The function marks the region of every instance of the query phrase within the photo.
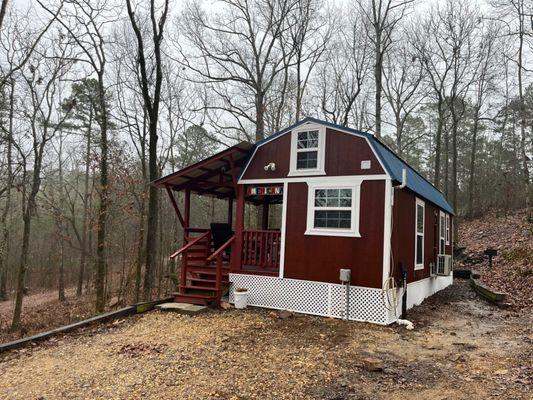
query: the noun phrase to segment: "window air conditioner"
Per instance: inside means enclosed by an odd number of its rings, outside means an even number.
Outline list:
[[[437,258],[437,262],[434,268],[432,268],[431,275],[434,276],[448,276],[450,275],[453,268],[452,267],[452,256],[450,255],[438,255]],[[435,271],[432,270],[435,269]]]

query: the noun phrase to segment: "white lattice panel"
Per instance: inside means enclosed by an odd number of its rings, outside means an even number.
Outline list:
[[[234,288],[247,288],[249,293],[248,304],[261,307],[288,310],[301,313],[340,318],[344,318],[346,311],[346,292],[344,286],[337,284],[271,277],[240,274],[230,274],[231,287],[229,301],[233,303]],[[349,320],[364,321],[383,324],[388,323],[388,314],[383,302],[381,289],[358,287],[350,286]]]

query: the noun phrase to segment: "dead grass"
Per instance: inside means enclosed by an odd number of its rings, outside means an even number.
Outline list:
[[[459,283],[437,295],[410,314],[416,325],[415,331],[316,317],[282,314],[265,310],[229,311],[214,311],[198,316],[190,317],[167,313],[153,312],[103,325],[47,342],[33,348],[6,353],[0,363],[0,398],[19,399],[342,399],[403,399],[408,397],[437,399],[526,398],[532,383],[529,361],[532,354],[531,318],[500,310],[478,300],[465,283]],[[367,367],[376,364],[384,370]]]

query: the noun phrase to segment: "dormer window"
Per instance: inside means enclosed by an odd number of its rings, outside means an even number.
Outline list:
[[[289,175],[321,175],[325,174],[324,167],[325,141],[325,128],[321,126],[317,125],[306,124],[292,131],[291,146],[291,166]]]

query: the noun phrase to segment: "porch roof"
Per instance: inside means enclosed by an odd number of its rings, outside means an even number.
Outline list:
[[[241,171],[250,155],[254,146],[248,142],[242,142],[226,149],[194,164],[156,180],[152,184],[157,187],[167,187],[176,191],[187,189],[202,195],[209,195],[221,198],[234,197],[234,188]]]

